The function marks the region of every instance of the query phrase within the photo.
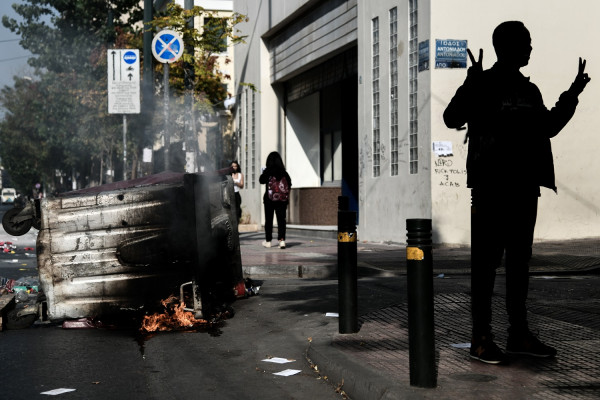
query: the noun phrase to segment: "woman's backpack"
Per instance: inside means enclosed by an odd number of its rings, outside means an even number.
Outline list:
[[[287,201],[289,197],[289,185],[285,176],[282,176],[280,180],[273,176],[270,176],[268,183],[268,198],[272,201]]]

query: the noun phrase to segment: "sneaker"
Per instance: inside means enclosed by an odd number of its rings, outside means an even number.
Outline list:
[[[271,243],[270,241],[268,242],[269,241],[264,241],[263,243],[262,241],[262,246],[266,248],[270,248],[271,247]]]
[[[279,248],[281,249],[285,249],[286,247],[285,241],[284,240],[280,240],[279,243]]]
[[[515,355],[526,355],[535,357],[546,358],[554,357],[557,353],[556,349],[541,342],[536,335],[529,331],[524,334],[518,335],[514,334],[509,336],[507,342],[507,353]]]
[[[493,336],[491,334],[488,336],[484,336],[477,338],[472,338],[470,352],[470,357],[488,364],[506,364],[508,361],[506,354],[497,346],[493,340]]]

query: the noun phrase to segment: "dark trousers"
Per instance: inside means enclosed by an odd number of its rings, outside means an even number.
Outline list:
[[[492,315],[491,306],[497,267],[500,267],[503,256],[505,254],[506,284],[506,308],[510,324],[509,333],[518,333],[527,329],[526,303],[529,283],[529,263],[532,253],[532,244],[537,212],[538,195],[533,192],[525,195],[521,192],[512,192],[515,194],[501,194],[499,190],[489,191],[472,189],[471,240],[471,302],[474,337],[490,335]]]
[[[285,240],[286,230],[286,222],[287,202],[282,202],[266,200],[264,201],[265,217],[265,231],[266,241],[269,242],[272,240],[273,223],[273,215],[274,213],[277,219],[278,229],[278,240]]]
[[[242,201],[241,196],[239,192],[235,192],[236,209],[238,221],[238,223],[242,216],[242,212],[241,205]]]

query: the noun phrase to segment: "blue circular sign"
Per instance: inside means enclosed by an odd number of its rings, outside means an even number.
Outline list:
[[[154,37],[152,44],[152,50],[153,54],[158,61],[164,63],[172,63],[178,60],[182,56],[184,48],[183,41],[177,32],[170,30],[163,30]]]
[[[123,60],[128,64],[133,64],[136,62],[137,58],[137,56],[135,52],[131,51],[127,51],[123,56]]]

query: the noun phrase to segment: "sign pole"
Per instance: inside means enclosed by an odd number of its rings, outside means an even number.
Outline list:
[[[123,114],[123,181],[127,180],[127,146],[126,142],[127,130],[127,121],[126,114]]]
[[[165,144],[164,159],[164,170],[167,171],[169,170],[169,152],[170,142],[169,123],[168,119],[169,115],[169,69],[170,67],[168,63],[163,63],[164,83],[164,116],[165,120],[164,131]]]
[[[164,138],[164,165],[165,171],[169,170],[170,161],[169,156],[170,137],[169,128],[169,64],[178,60],[183,55],[183,41],[177,32],[170,30],[161,30],[154,38],[152,44],[152,51],[155,58],[163,64],[163,68],[164,80],[163,84],[164,88]]]
[[[122,114],[123,124],[123,181],[127,180],[127,119],[126,114],[139,114],[141,110],[140,99],[140,63],[139,50],[135,49],[109,49],[107,52],[108,76],[108,112],[111,114]],[[112,177],[116,178],[113,173]]]

